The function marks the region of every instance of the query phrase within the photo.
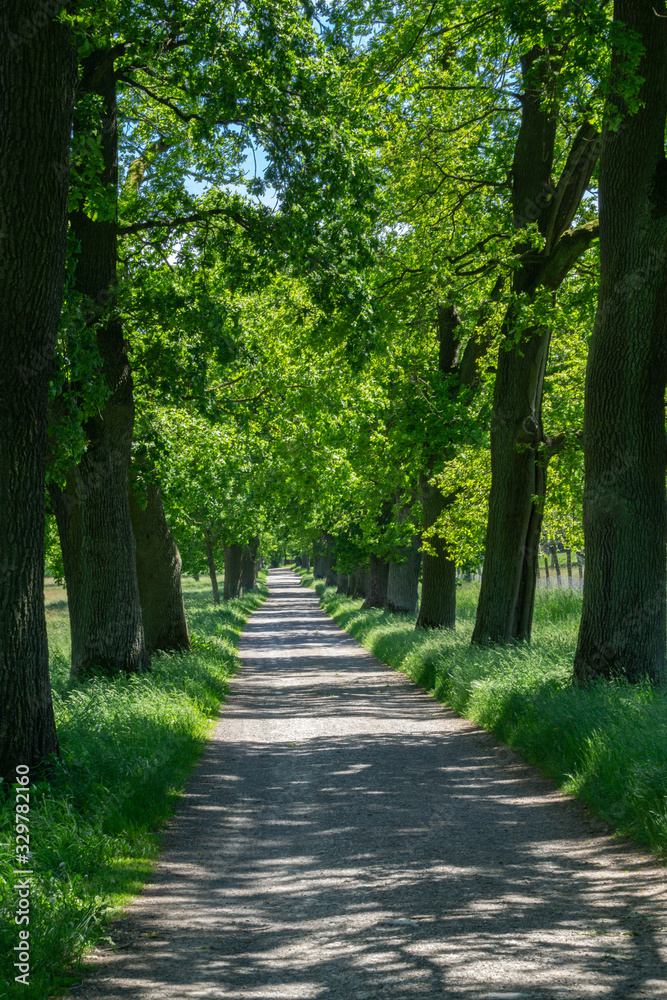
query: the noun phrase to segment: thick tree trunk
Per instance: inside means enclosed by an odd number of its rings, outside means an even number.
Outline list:
[[[523,352],[500,350],[491,426],[491,451],[492,481],[489,503],[484,567],[473,642],[503,642],[513,639],[530,639],[540,531],[543,511],[544,473],[538,454],[543,436],[541,412],[543,385],[549,342],[549,333],[540,328],[524,339]]]
[[[344,573],[336,573],[336,581],[337,593],[346,596],[349,582],[349,575]]]
[[[369,573],[364,567],[357,572],[355,579],[355,588],[352,596],[356,598],[363,597],[361,598],[366,598],[367,594]]]
[[[257,584],[257,561],[259,546],[259,536],[254,536],[243,548],[241,575],[241,586],[244,593],[249,592],[255,589]]]
[[[20,27],[42,17],[43,5],[32,0],[8,0],[0,6],[0,168],[3,190],[0,206],[0,230],[3,239],[0,266],[0,301],[2,308],[0,383],[0,502],[3,520],[0,546],[0,777],[13,782],[17,765],[36,767],[41,759],[58,751],[49,679],[43,592],[44,562],[44,494],[47,428],[48,381],[53,361],[64,285],[69,146],[77,65],[65,26],[51,21],[22,39]]]
[[[181,584],[181,557],[165,517],[159,487],[149,482],[145,506],[129,491],[130,510],[136,546],[136,565],[146,645],[148,651],[179,651],[190,648]]]
[[[389,571],[389,563],[383,559],[374,555],[370,555],[370,569],[366,592],[366,596],[363,607],[367,609],[375,607],[384,607],[386,602]]]
[[[303,550],[301,557],[301,565],[303,569],[309,571],[311,567],[310,560],[310,556],[308,550]]]
[[[204,534],[205,544],[209,574],[211,582],[214,604],[220,605],[220,598],[216,570],[214,554],[214,546],[217,539],[217,535],[214,536],[210,531],[205,529]]]
[[[328,579],[333,563],[333,556],[331,550],[331,540],[326,536],[314,543],[314,576],[318,579]]]
[[[416,624],[416,628],[443,628],[454,629],[456,622],[456,563],[448,556],[444,541],[435,534],[429,540],[430,547],[434,548],[436,555],[423,552],[422,575],[422,589],[419,613]],[[437,486],[430,484],[428,477],[424,476],[421,483],[421,494],[424,530],[432,527],[454,497],[445,497]]]
[[[224,546],[224,582],[223,597],[225,601],[233,599],[241,596],[241,583],[243,552],[243,545],[236,543]]]
[[[417,615],[419,595],[418,591],[419,575],[421,565],[420,540],[419,535],[414,535],[410,546],[403,548],[399,554],[404,557],[402,562],[391,562],[389,566],[385,604],[388,611]]]
[[[586,544],[586,577],[574,679],[580,685],[599,678],[623,677],[633,683],[646,678],[655,683],[665,680],[666,505],[665,490],[665,388],[667,380],[667,166],[663,150],[667,110],[667,20],[664,0],[615,0],[614,19],[641,36],[645,51],[637,71],[642,80],[637,111],[629,113],[620,90],[609,98],[613,109],[624,117],[619,129],[604,133],[599,183],[601,272],[597,315],[589,351],[586,379],[584,436],[585,444],[584,528]],[[613,53],[611,81],[623,80],[626,55],[620,44]]]
[[[492,473],[483,576],[472,642],[503,642],[515,639],[530,640],[545,480],[540,453],[543,444],[542,409],[543,382],[548,356],[550,334],[547,326],[537,325],[525,330],[518,341],[515,335],[522,296],[533,300],[539,289],[555,291],[598,233],[595,223],[568,231],[597,159],[599,147],[596,130],[586,123],[577,133],[562,176],[555,191],[550,179],[555,133],[554,105],[547,78],[558,69],[547,51],[536,47],[522,59],[525,92],[522,104],[522,120],[513,163],[513,209],[515,226],[522,228],[535,219],[545,242],[540,255],[529,249],[524,252],[513,279],[513,296],[504,319],[502,339],[513,346],[500,345],[491,422],[491,459]]]
[[[81,246],[75,273],[76,289],[86,297],[88,322],[97,326],[97,343],[103,363],[103,375],[109,395],[102,411],[86,423],[87,449],[77,469],[71,473],[68,490],[81,506],[82,546],[79,560],[83,572],[82,593],[75,603],[76,613],[82,616],[72,631],[72,676],[82,675],[97,667],[109,673],[118,671],[137,672],[150,665],[144,638],[128,492],[129,473],[134,417],[133,386],[121,324],[115,314],[117,239],[115,222],[90,218],[78,209],[70,215],[72,234]],[[103,119],[99,134],[104,167],[100,182],[115,190],[118,183],[116,82],[111,53],[99,50],[86,58],[80,87],[101,100]]]

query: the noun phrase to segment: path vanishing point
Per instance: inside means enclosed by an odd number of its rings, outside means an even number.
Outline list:
[[[211,740],[164,837],[164,849],[152,881],[111,931],[117,951],[98,949],[90,955],[90,970],[72,997],[94,1000],[465,1000],[626,1000],[667,997],[667,912],[664,871],[651,856],[610,837],[604,828],[490,735],[447,710],[399,674],[382,665],[332,622],[292,571],[269,572],[270,599],[251,616],[241,644],[242,664]]]

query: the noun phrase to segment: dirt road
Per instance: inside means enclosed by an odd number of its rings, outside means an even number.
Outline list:
[[[563,1000],[667,998],[667,912],[664,871],[650,857],[614,840],[576,804],[564,798],[513,753],[372,658],[322,612],[314,592],[301,588],[296,574],[283,570],[270,572],[270,598],[251,618],[241,645],[242,666],[212,740],[167,833],[156,877],[114,932],[119,951],[94,953],[90,979],[71,996],[98,1000],[185,1000],[191,998],[226,1000]]]

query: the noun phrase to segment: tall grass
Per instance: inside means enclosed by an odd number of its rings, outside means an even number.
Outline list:
[[[456,632],[415,630],[413,618],[376,609],[363,611],[360,602],[339,595],[304,573],[303,583],[316,588],[325,610],[377,658],[402,672],[461,714],[493,732],[554,779],[564,791],[577,795],[599,816],[612,824],[619,832],[653,848],[662,858],[667,858],[667,689],[602,682],[583,690],[571,686],[572,667],[581,610],[582,593],[568,590],[537,591],[532,644],[483,647],[469,644],[480,584],[463,584],[460,589]]]
[[[104,934],[110,918],[140,889],[158,852],[160,829],[173,810],[186,779],[198,759],[216,719],[231,674],[236,670],[238,637],[250,613],[266,596],[265,588],[216,608],[212,602],[208,585],[184,579],[184,594],[193,647],[191,653],[154,656],[152,671],[142,676],[92,679],[74,683],[68,679],[69,637],[66,605],[61,594],[47,593],[47,619],[50,643],[54,702],[62,759],[50,779],[31,786],[30,839],[33,880],[30,904],[30,986],[14,983],[13,950],[19,939],[14,921],[16,900],[13,858],[14,797],[0,799],[0,999],[17,996],[42,1000],[69,981],[84,948]]]

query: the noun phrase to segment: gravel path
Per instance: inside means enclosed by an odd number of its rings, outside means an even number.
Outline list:
[[[667,997],[667,914],[664,872],[653,859],[610,837],[580,806],[559,794],[531,768],[487,734],[443,708],[400,675],[379,664],[321,610],[314,592],[300,588],[296,574],[282,570],[269,573],[270,599],[251,617],[241,645],[242,666],[213,738],[168,830],[155,878],[112,932],[119,950],[93,952],[91,975],[71,996],[96,1000],[216,998],[230,1000],[489,1000]]]

